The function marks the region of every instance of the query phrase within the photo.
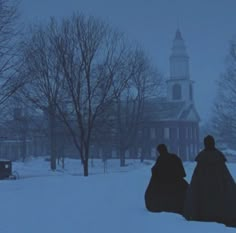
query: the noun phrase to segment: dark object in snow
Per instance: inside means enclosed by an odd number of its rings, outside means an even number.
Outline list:
[[[0,160],[0,179],[16,179],[16,178],[12,173],[12,162],[8,160]]]
[[[235,182],[228,169],[225,163],[226,159],[222,152],[215,148],[214,138],[209,135],[204,139],[205,149],[198,154],[195,160],[198,163],[193,173],[191,182],[188,190],[186,196],[184,211],[183,215],[187,220],[206,221],[211,221],[223,223],[229,226],[236,226],[236,186]]]
[[[145,204],[147,209],[152,212],[162,212],[162,211],[178,213],[182,214],[184,203],[186,191],[188,187],[188,183],[185,181],[184,177],[186,176],[184,168],[181,160],[178,156],[174,154],[170,154],[167,150],[166,146],[164,144],[160,144],[157,148],[160,154],[155,164],[152,168],[152,175],[149,183],[145,193]]]

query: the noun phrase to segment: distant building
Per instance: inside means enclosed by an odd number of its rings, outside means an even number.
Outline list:
[[[166,83],[167,87],[167,94],[166,98],[149,100],[145,106],[144,114],[144,120],[145,124],[138,144],[143,146],[138,149],[144,151],[144,157],[156,157],[156,145],[160,143],[166,143],[168,146],[170,151],[176,153],[184,160],[192,160],[196,155],[199,150],[199,124],[200,118],[194,103],[194,91],[193,82],[190,78],[189,67],[189,57],[187,53],[184,41],[181,34],[180,30],[177,29],[173,43],[172,50],[169,60],[170,64],[170,76]],[[145,139],[145,144],[141,143],[143,139]]]

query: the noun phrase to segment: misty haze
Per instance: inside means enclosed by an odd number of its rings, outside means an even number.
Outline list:
[[[236,101],[236,30],[234,29],[236,2],[232,0],[218,1],[129,0],[50,0],[46,1],[26,0],[0,0],[0,105],[1,109],[0,128],[0,197],[2,209],[0,233],[90,233],[175,232],[234,232],[236,225]]]

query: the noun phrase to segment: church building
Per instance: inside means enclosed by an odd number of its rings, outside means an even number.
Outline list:
[[[176,153],[180,156],[182,160],[193,160],[199,151],[199,124],[200,118],[194,103],[194,82],[190,79],[189,64],[189,57],[187,53],[185,43],[182,37],[180,30],[177,30],[175,36],[169,61],[170,65],[170,75],[166,83],[167,94],[165,98],[149,100],[145,106],[144,126],[139,140],[138,145],[143,145],[138,149],[145,157],[156,158],[156,146],[160,143],[164,143],[167,145],[170,152]]]

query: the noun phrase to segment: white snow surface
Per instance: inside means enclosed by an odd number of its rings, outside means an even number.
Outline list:
[[[236,232],[235,228],[226,227],[225,225],[216,223],[187,221],[180,215],[172,213],[150,213],[145,209],[144,200],[144,193],[150,178],[150,169],[155,161],[150,161],[142,163],[134,160],[128,160],[126,167],[120,169],[118,160],[109,160],[107,165],[108,167],[106,173],[104,173],[103,163],[99,160],[94,160],[94,167],[89,166],[90,174],[88,177],[83,177],[81,163],[76,160],[71,160],[67,159],[65,165],[66,170],[60,169],[54,172],[50,171],[48,162],[41,158],[31,159],[25,162],[13,162],[13,169],[19,173],[20,178],[16,180],[0,180],[0,233],[155,233],[172,233],[176,232],[187,233],[225,233]],[[188,182],[191,178],[196,163],[192,162],[183,163],[186,170]],[[228,163],[227,165],[230,170],[232,175],[236,178],[236,164]]]

